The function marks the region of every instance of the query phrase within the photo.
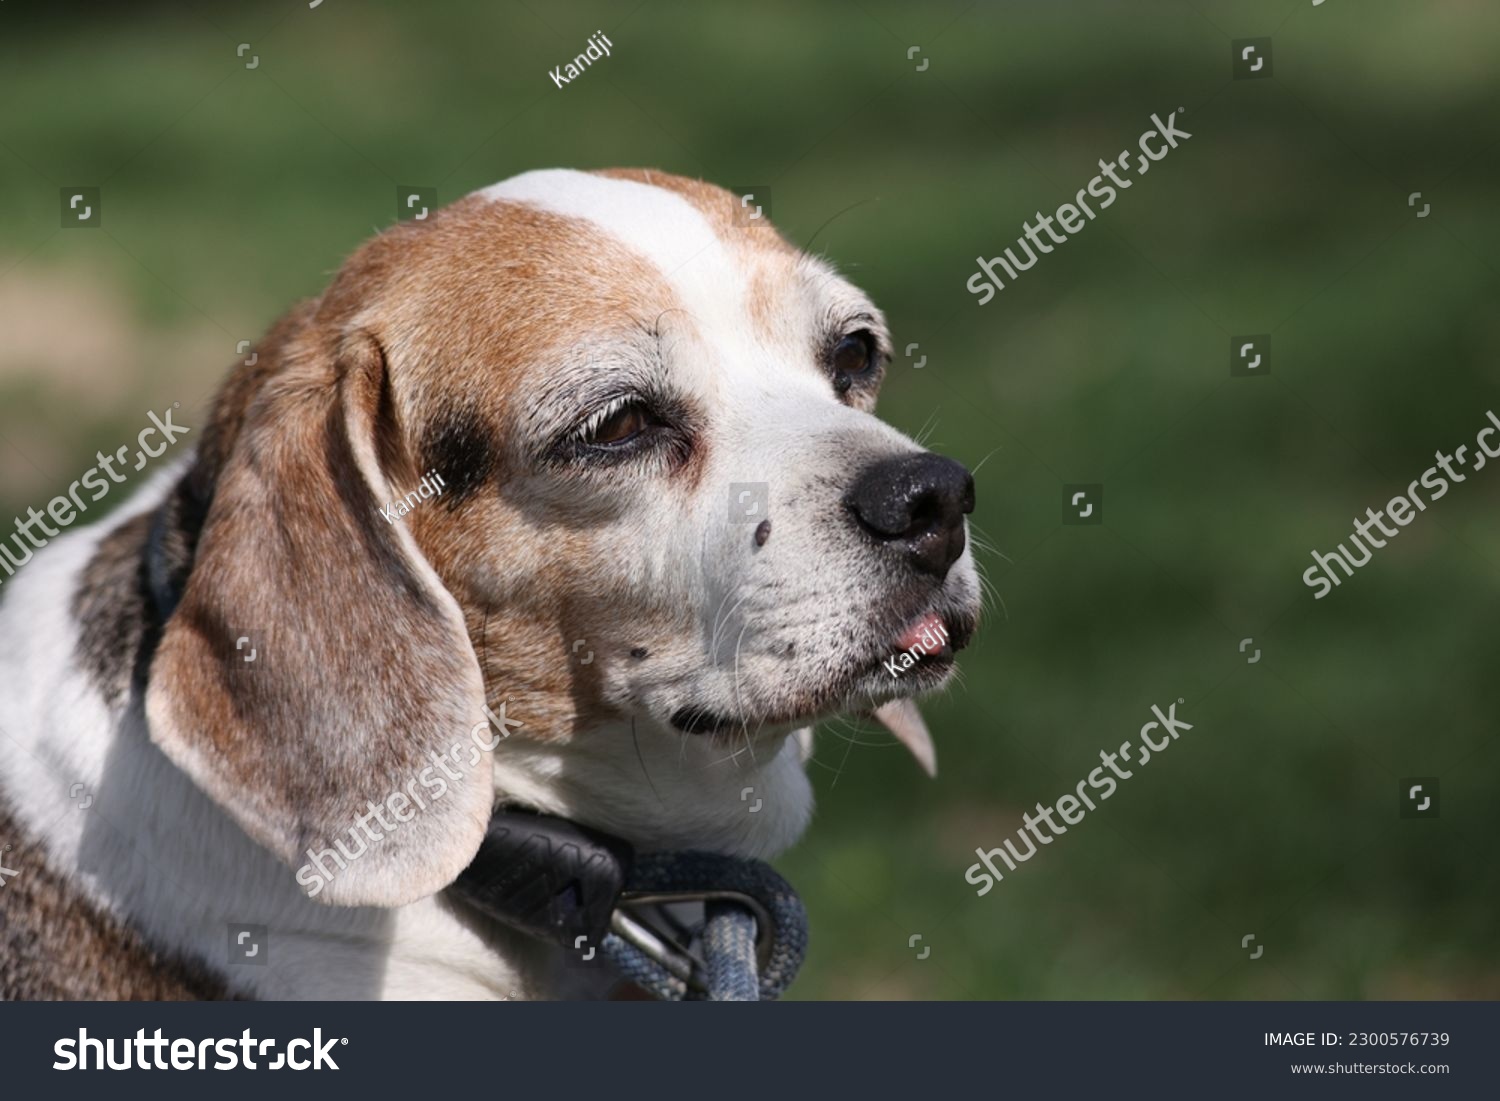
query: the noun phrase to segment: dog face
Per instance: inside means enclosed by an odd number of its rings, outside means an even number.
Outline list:
[[[977,620],[978,586],[964,531],[974,494],[969,473],[876,420],[871,413],[891,348],[883,316],[860,291],[756,221],[742,222],[737,197],[707,185],[650,172],[528,173],[384,234],[353,256],[325,295],[262,342],[260,371],[230,380],[205,449],[215,488],[192,574],[153,667],[147,707],[156,741],[264,842],[297,862],[335,835],[342,813],[384,800],[502,701],[518,729],[464,748],[469,765],[422,814],[329,883],[328,900],[393,902],[441,887],[469,860],[495,798],[517,800],[655,844],[696,844],[763,853],[789,841],[807,818],[805,779],[750,831],[740,801],[721,799],[749,762],[786,761],[786,734],[836,711],[876,711],[923,757],[931,750],[914,710],[890,704],[942,683]],[[265,622],[276,640],[270,669],[222,675],[226,627]]]

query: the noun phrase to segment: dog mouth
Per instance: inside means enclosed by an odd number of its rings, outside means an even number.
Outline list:
[[[895,635],[895,653],[909,657],[913,663],[908,667],[903,660],[899,665],[914,669],[924,665],[928,668],[945,667],[951,665],[957,652],[965,648],[972,637],[974,627],[971,620],[951,614],[946,616],[933,610],[919,615],[910,621]],[[876,659],[881,666],[888,668],[888,656]]]
[[[973,616],[950,610],[929,610],[900,621],[896,629],[876,634],[883,641],[847,662],[841,672],[819,690],[760,715],[732,715],[694,704],[679,707],[670,717],[670,725],[684,733],[710,736],[809,723],[840,712],[874,716],[910,745],[902,731],[898,731],[882,712],[898,703],[907,704],[903,711],[916,712],[908,697],[941,684],[954,668],[956,653],[968,645],[976,626]]]

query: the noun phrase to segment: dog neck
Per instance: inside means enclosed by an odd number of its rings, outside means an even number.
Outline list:
[[[504,802],[563,817],[623,838],[642,851],[700,849],[762,859],[772,858],[794,843],[809,823],[813,800],[804,765],[810,731],[740,745],[694,736],[641,731],[624,720],[606,723],[578,734],[564,747],[528,742],[517,735],[494,751],[496,786]]]

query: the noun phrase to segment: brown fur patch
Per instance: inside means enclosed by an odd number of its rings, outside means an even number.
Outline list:
[[[561,739],[606,717],[597,700],[597,666],[582,665],[570,649],[575,639],[601,635],[614,610],[581,603],[576,575],[602,553],[586,524],[559,523],[539,532],[531,503],[503,490],[531,461],[514,443],[523,438],[529,398],[548,381],[550,365],[576,353],[576,342],[639,339],[679,302],[656,269],[585,222],[524,206],[474,197],[452,205],[426,226],[384,234],[358,253],[324,301],[319,320],[363,316],[387,347],[397,407],[421,454],[407,483],[393,479],[392,492],[402,497],[433,465],[442,470],[450,491],[405,517],[419,545],[463,611],[492,705],[508,699],[528,738]],[[477,572],[487,546],[546,556],[548,566],[500,609],[485,592],[495,579]],[[678,491],[690,495],[702,466],[700,457],[685,468]]]
[[[19,1001],[54,1000],[222,1000],[231,997],[224,981],[199,960],[182,958],[155,950],[137,932],[101,910],[46,862],[41,847],[23,834],[0,801],[0,840],[12,847],[0,859],[19,873],[0,889],[0,1000]]]
[[[747,296],[747,309],[753,322],[760,331],[769,332],[773,329],[783,300],[789,290],[794,275],[782,266],[764,262],[756,263],[749,277],[749,288]]]
[[[252,403],[256,401],[265,383],[281,373],[295,355],[296,343],[294,338],[304,331],[316,303],[307,301],[296,305],[281,317],[254,348],[255,364],[247,366],[243,360],[235,366],[215,397],[208,422],[199,441],[196,460],[189,474],[196,494],[204,502],[210,500],[219,474],[234,449]]]

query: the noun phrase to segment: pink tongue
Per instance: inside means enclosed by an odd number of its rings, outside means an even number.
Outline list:
[[[897,648],[904,651],[915,649],[922,653],[935,653],[941,650],[947,642],[948,636],[942,617],[934,613],[928,613],[914,621],[905,628],[897,640]]]

